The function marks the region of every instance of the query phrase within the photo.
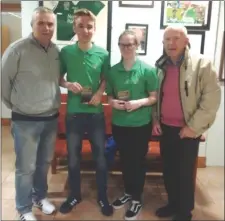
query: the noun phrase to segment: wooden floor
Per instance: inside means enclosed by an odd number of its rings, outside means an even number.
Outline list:
[[[224,220],[224,167],[208,167],[204,169],[198,169],[197,177],[196,196],[196,201],[193,220]],[[96,203],[96,193],[95,176],[92,174],[82,174],[82,192],[83,202],[76,207],[69,215],[63,215],[58,212],[56,214],[49,216],[44,215],[38,210],[34,208],[34,212],[37,216],[39,220],[123,220],[124,218],[125,209],[122,209],[115,212],[113,216],[109,218],[102,216]],[[14,181],[15,179],[14,175],[15,171],[14,166],[15,158],[12,140],[9,127],[3,127],[2,130],[2,215],[1,220],[16,220],[17,216],[14,199],[15,197]],[[154,215],[154,210],[166,202],[166,195],[161,175],[156,174],[155,176],[151,175],[147,176],[144,192],[144,206],[138,220],[159,220]],[[66,196],[66,192],[63,192],[63,190],[67,175],[66,171],[62,169],[55,175],[49,174],[49,198],[58,208]],[[114,199],[122,193],[122,182],[121,175],[114,174],[109,176],[108,192],[110,200]]]

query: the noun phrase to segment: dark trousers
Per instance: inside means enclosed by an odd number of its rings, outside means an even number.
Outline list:
[[[68,161],[68,171],[69,179],[70,195],[78,199],[81,199],[81,187],[80,166],[81,156],[82,142],[85,132],[87,132],[89,140],[90,141],[93,155],[93,157],[96,163],[96,177],[98,192],[98,200],[106,200],[107,182],[107,176],[108,170],[105,155],[105,122],[103,113],[91,114],[82,113],[80,114],[67,114],[66,119],[66,133],[67,139]]]
[[[145,181],[146,167],[145,157],[148,151],[148,144],[151,133],[151,127],[152,129],[151,123],[143,126],[137,127],[124,127],[113,125],[112,128],[112,133],[119,151],[121,161],[123,178],[125,190],[126,193],[131,195],[133,200],[141,201],[141,197],[143,190]]]
[[[180,139],[179,134],[181,128],[162,125],[162,135],[160,143],[160,149],[163,162],[163,174],[165,187],[168,195],[168,203],[177,210],[178,213],[187,214],[191,212],[194,208],[194,185],[195,185],[193,177],[194,177],[194,170],[198,153],[200,138],[194,139],[188,138]]]

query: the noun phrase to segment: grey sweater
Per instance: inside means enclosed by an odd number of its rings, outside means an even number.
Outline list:
[[[6,50],[2,58],[2,99],[5,105],[14,112],[25,115],[34,116],[51,116],[57,113],[60,105],[60,97],[59,78],[60,74],[59,59],[59,52],[55,44],[51,43],[47,51],[35,40],[32,35],[28,37],[17,41],[11,44]]]

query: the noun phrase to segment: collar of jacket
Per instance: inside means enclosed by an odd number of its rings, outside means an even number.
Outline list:
[[[44,50],[48,50],[48,48],[53,47],[55,44],[51,41],[50,40],[49,45],[46,49],[34,36],[33,33],[30,33],[28,37],[31,41],[31,42],[39,47],[43,48]]]
[[[182,63],[184,59],[184,54],[182,54],[182,56],[178,59],[180,60],[176,61],[175,65],[170,58],[168,58],[166,64],[171,65],[180,66]]]
[[[164,54],[156,61],[155,66],[160,69],[164,70],[166,69],[166,65],[169,63],[171,63],[170,59],[169,58],[166,54]],[[187,47],[186,46],[184,54],[181,58],[178,63],[179,63],[180,66],[184,64],[186,70],[187,68],[189,56],[189,48]]]

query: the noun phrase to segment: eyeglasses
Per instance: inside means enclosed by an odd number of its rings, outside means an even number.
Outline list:
[[[135,43],[131,44],[132,43],[128,44],[118,43],[119,47],[124,48],[130,49],[135,45],[137,45]]]

